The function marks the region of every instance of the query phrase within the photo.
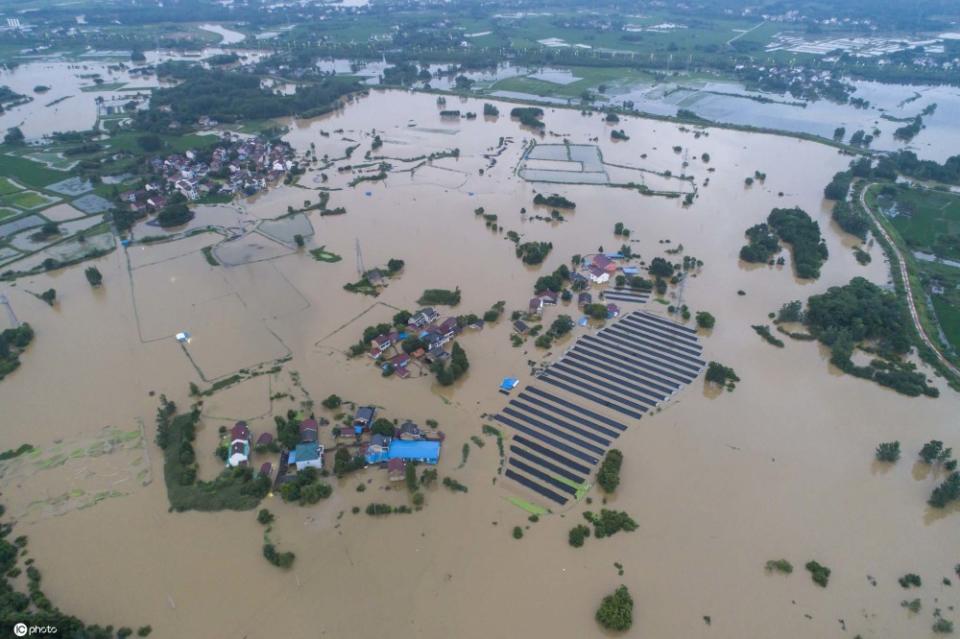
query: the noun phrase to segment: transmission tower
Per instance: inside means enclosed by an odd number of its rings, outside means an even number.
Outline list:
[[[355,242],[356,252],[356,261],[358,273],[360,278],[364,277],[365,270],[359,238],[356,238],[356,244]]]

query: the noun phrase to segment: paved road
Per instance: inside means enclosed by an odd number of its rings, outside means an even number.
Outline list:
[[[934,353],[944,366],[950,370],[954,375],[960,376],[960,370],[949,361],[945,357],[934,342],[926,334],[919,318],[911,285],[906,261],[894,242],[874,212],[868,206],[865,199],[865,194],[872,184],[866,184],[860,194],[860,203],[864,210],[873,218],[876,228],[891,247],[896,258],[907,299],[908,307],[914,325],[921,339]]]

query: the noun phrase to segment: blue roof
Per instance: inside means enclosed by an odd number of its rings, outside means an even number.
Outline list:
[[[296,446],[290,455],[295,458],[287,460],[291,463],[309,461],[319,459],[319,452],[316,444],[310,443],[303,443]]]
[[[639,271],[638,267],[632,266],[626,266],[622,269],[624,274],[635,274],[639,273]]]
[[[519,383],[519,379],[514,377],[505,377],[501,383],[500,388],[504,390],[511,390],[516,387]]]
[[[389,459],[399,459],[424,462],[434,464],[438,462],[440,451],[440,442],[423,440],[419,441],[409,441],[395,440],[390,443],[387,455]]]

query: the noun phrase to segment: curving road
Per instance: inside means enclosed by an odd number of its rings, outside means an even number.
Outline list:
[[[876,183],[867,183],[860,193],[860,203],[863,209],[873,220],[876,229],[884,238],[890,246],[892,251],[895,255],[906,294],[909,312],[917,332],[921,339],[934,353],[943,365],[955,375],[960,377],[960,370],[945,357],[938,347],[927,335],[920,321],[909,277],[906,261],[897,246],[876,215],[866,203],[865,196],[867,190]]]

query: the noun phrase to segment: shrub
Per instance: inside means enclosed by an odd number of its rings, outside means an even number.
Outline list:
[[[922,581],[919,575],[913,573],[909,573],[898,579],[898,583],[902,586],[901,587],[906,589],[912,587],[921,587]]]
[[[85,275],[87,279],[91,286],[95,287],[99,287],[102,283],[103,278],[101,273],[94,265],[85,269]]]
[[[700,311],[696,313],[696,320],[698,327],[706,329],[712,329],[715,325],[716,319],[711,313],[704,311]]]
[[[261,509],[258,513],[257,520],[260,524],[267,525],[273,522],[275,518],[273,514],[269,510],[265,509]]]
[[[512,534],[513,538],[518,540],[522,538],[523,536],[523,529],[519,526],[515,526],[513,529]]]
[[[805,564],[805,568],[811,573],[812,580],[818,585],[822,587],[827,587],[829,578],[831,571],[828,567],[822,565],[815,560],[811,560]]]
[[[633,601],[626,586],[621,585],[614,593],[605,597],[596,613],[596,619],[600,625],[609,630],[624,631],[630,628],[632,624]]]
[[[787,559],[778,559],[776,560],[769,560],[766,562],[765,569],[769,572],[779,572],[785,574],[791,574],[793,571],[793,566]]]

